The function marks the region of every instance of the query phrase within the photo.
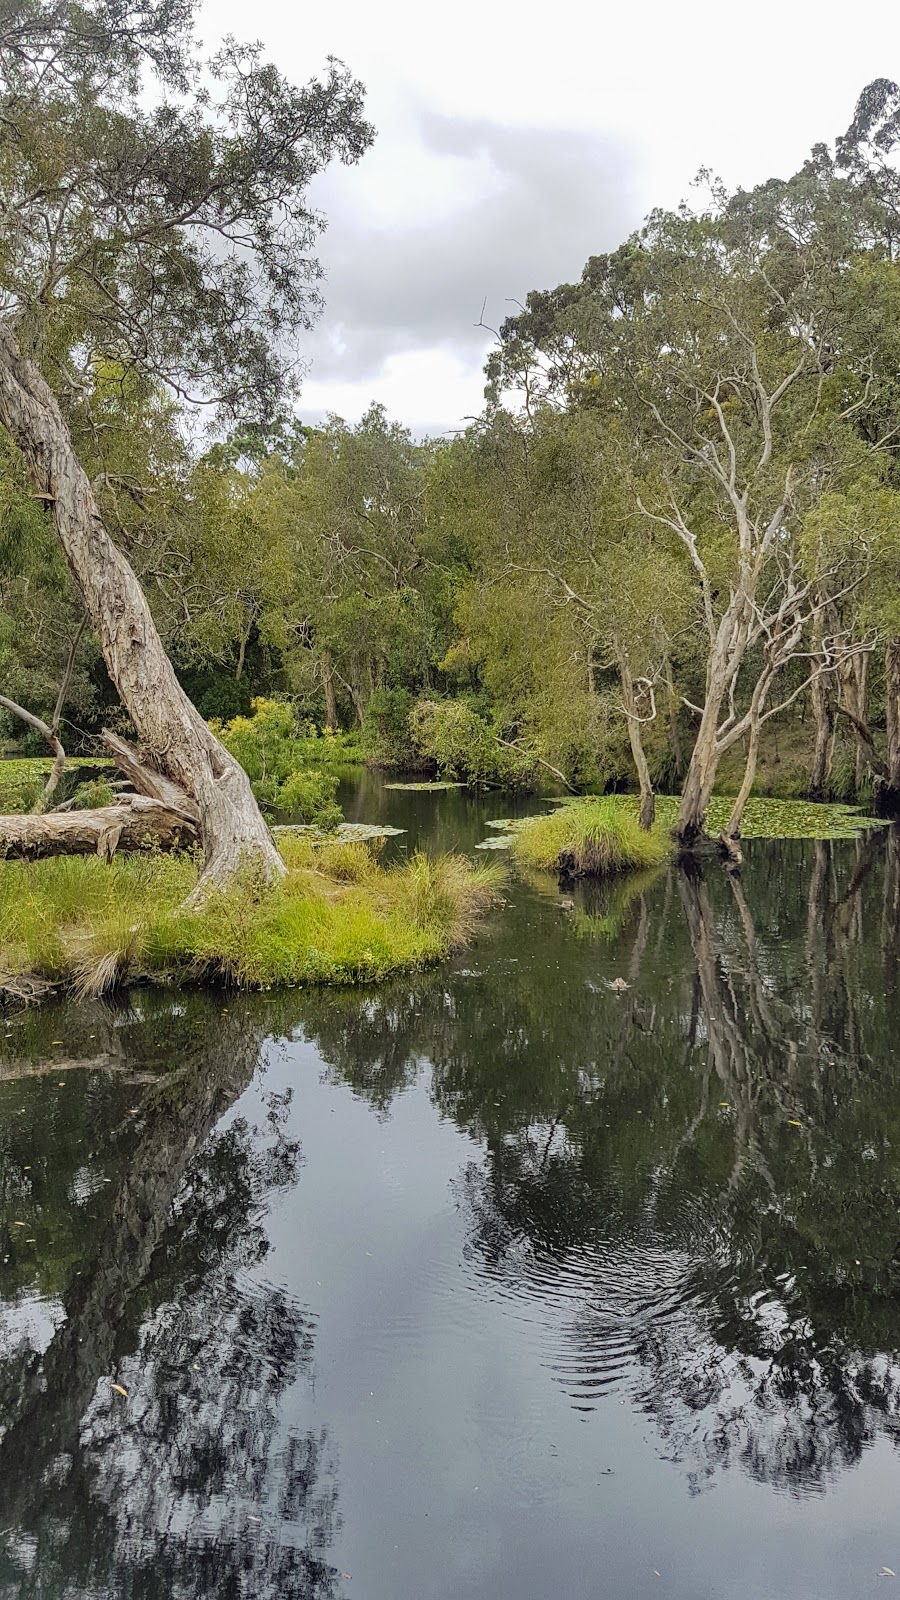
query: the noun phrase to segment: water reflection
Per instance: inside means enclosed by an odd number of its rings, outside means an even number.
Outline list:
[[[772,1485],[807,1491],[854,1461],[875,1436],[900,1430],[900,1120],[894,1035],[900,886],[898,834],[878,834],[857,846],[758,846],[743,877],[676,870],[631,894],[593,893],[560,912],[559,903],[523,906],[461,972],[367,999],[322,995],[306,1002],[303,1019],[333,1073],[382,1112],[430,1064],[430,1094],[438,1110],[484,1144],[455,1184],[467,1228],[467,1258],[485,1293],[543,1321],[546,1363],[579,1409],[592,1410],[622,1387],[654,1419],[666,1455],[681,1462],[695,1487],[732,1462]]]
[[[372,1497],[413,1477],[434,1479],[415,1537],[437,1550],[453,1420],[441,1412],[441,1382],[465,1405],[466,1336],[502,1343],[502,1367],[538,1346],[531,1391],[498,1387],[495,1405],[512,1453],[527,1431],[522,1483],[551,1497],[554,1470],[544,1458],[545,1395],[595,1441],[615,1399],[644,1419],[681,1495],[720,1479],[726,1467],[793,1495],[819,1493],[875,1441],[900,1438],[900,1061],[896,1049],[900,832],[849,844],[749,846],[743,876],[680,870],[564,898],[549,884],[518,885],[477,946],[451,965],[369,994],[326,991],[244,1001],[137,993],[126,1007],[82,1006],[23,1014],[0,1046],[0,1293],[5,1309],[0,1348],[0,1595],[331,1597],[342,1583],[330,1554],[343,1543],[335,1452],[356,1441],[353,1469]],[[273,1215],[280,1208],[282,1236],[318,1230],[338,1259],[327,1291],[287,1248],[282,1278],[266,1276]],[[372,1204],[383,1145],[410,1107],[425,1156],[410,1182]],[[308,1057],[330,1086],[316,1104],[294,1056],[260,1086],[260,1053],[271,1038],[313,1041]],[[314,1370],[343,1362],[352,1397],[340,1412],[304,1404]],[[433,1407],[415,1442],[393,1427],[400,1401],[363,1379],[373,1361],[409,1392],[407,1429]],[[325,1156],[311,1191],[293,1128],[292,1091]],[[387,1577],[399,1539],[365,1571],[372,1595],[410,1592]],[[516,1521],[516,1491],[490,1512],[500,1530]],[[424,1168],[443,1160],[437,1202]],[[491,1448],[468,1413],[475,1454]],[[329,1232],[338,1190],[347,1206]]]
[[[327,1433],[299,1433],[280,1418],[280,1399],[311,1367],[315,1328],[299,1302],[253,1275],[269,1248],[261,1218],[274,1193],[297,1182],[301,1150],[285,1131],[286,1100],[271,1096],[264,1128],[224,1117],[247,1087],[258,1063],[265,1026],[241,1007],[231,1013],[198,998],[182,1009],[141,997],[138,1015],[97,1006],[85,1013],[92,1062],[108,1073],[127,1045],[129,1084],[143,1080],[143,1092],[119,1123],[111,1171],[80,1220],[90,1241],[55,1308],[54,1327],[42,1346],[25,1332],[3,1354],[0,1526],[9,1531],[0,1576],[0,1592],[13,1596],[84,1593],[188,1597],[228,1595],[327,1597],[335,1593],[335,1571],[324,1558],[338,1522],[337,1485]],[[68,1175],[57,1170],[39,1205],[45,1239],[55,1231],[49,1203],[71,1211],[76,1172],[74,1157]],[[28,1020],[34,1058],[51,1014]],[[178,1068],[161,1074],[161,1041]]]

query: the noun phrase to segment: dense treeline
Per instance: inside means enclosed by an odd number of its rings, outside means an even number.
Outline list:
[[[161,371],[96,352],[63,405],[67,427],[111,536],[134,570],[181,683],[207,720],[250,713],[255,698],[291,700],[299,723],[358,731],[368,757],[386,764],[431,766],[471,781],[530,782],[545,768],[572,786],[636,785],[649,826],[657,789],[683,793],[677,833],[688,844],[701,832],[714,785],[737,795],[725,835],[739,836],[743,805],[754,783],[781,793],[900,802],[900,173],[900,90],[881,79],[862,94],[852,126],[833,150],[820,144],[796,176],[730,195],[712,181],[702,208],[657,213],[613,254],[590,258],[578,283],[535,294],[499,330],[488,363],[485,413],[458,438],[419,442],[374,404],[359,424],[232,426],[218,443],[200,450]],[[67,747],[87,747],[100,725],[131,726],[53,522],[11,443],[3,446],[0,527],[0,681],[6,695],[65,729]],[[10,716],[0,731],[19,741],[23,727]]]

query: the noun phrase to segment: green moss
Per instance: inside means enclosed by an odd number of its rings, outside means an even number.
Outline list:
[[[189,854],[118,857],[110,864],[87,856],[32,863],[0,862],[0,992],[25,992],[27,981],[35,979],[84,994],[97,994],[131,981],[225,981],[244,987],[374,981],[435,962],[465,940],[497,894],[503,875],[496,867],[477,866],[455,855],[431,859],[418,854],[402,865],[384,868],[366,844],[337,842],[318,848],[307,838],[285,837],[280,845],[289,870],[283,884],[262,891],[251,876],[212,896],[199,910],[183,908],[198,875],[197,861]]]
[[[608,796],[582,799],[561,806],[555,811],[530,820],[512,835],[511,850],[514,859],[526,865],[547,870],[567,871],[578,875],[602,877],[660,865],[672,847],[665,828],[659,823],[649,832],[639,828],[635,806],[622,803],[624,797]]]

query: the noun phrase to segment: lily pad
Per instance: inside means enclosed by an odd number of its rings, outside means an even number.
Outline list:
[[[489,838],[475,845],[474,848],[478,850],[501,850],[508,849],[512,842],[512,834],[501,834],[497,836]]]
[[[281,824],[273,826],[272,833],[288,832],[309,837],[315,843],[332,841],[336,838],[345,842],[369,840],[394,837],[404,833],[408,830],[387,825],[342,822],[334,832],[325,833],[313,825],[303,824]]]
[[[446,781],[423,781],[419,782],[391,783],[384,785],[385,789],[392,791],[415,792],[429,792],[465,788],[463,783]]]

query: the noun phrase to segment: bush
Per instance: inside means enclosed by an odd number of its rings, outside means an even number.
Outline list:
[[[298,730],[293,708],[289,703],[258,698],[252,701],[252,716],[237,716],[224,725],[214,722],[210,725],[249,775],[256,799],[267,810],[290,813],[294,820],[332,830],[342,819],[335,798],[339,777],[335,772],[322,769],[345,766],[358,755],[356,746],[350,737],[327,730],[320,734],[310,723]]]
[[[532,786],[535,775],[534,764],[528,756],[501,743],[488,721],[463,700],[419,700],[411,711],[408,719],[413,744],[421,756],[435,763],[441,775],[476,787],[491,785],[509,788]]]
[[[659,823],[649,832],[641,829],[634,811],[620,803],[616,796],[588,798],[559,806],[554,812],[534,818],[514,834],[510,848],[514,858],[527,865],[575,876],[604,877],[638,869],[645,869],[660,865],[669,853],[671,845],[666,829]]]

